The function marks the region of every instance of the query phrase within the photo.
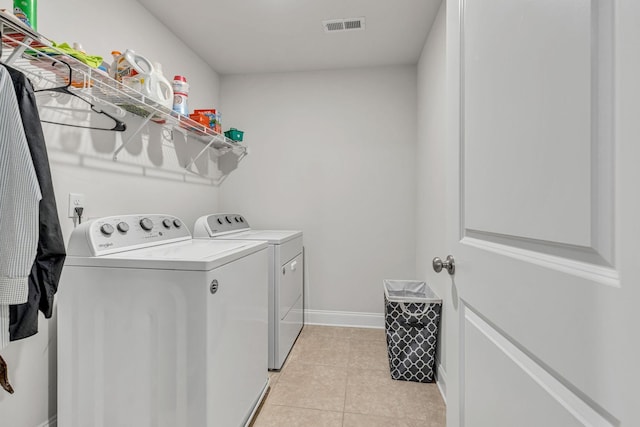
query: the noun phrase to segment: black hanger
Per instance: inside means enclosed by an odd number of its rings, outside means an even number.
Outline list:
[[[72,80],[72,69],[70,65],[64,61],[58,60],[56,61],[65,65],[69,70],[69,75],[65,86],[43,89],[36,90],[33,92],[46,92],[44,91],[56,92],[66,94],[77,98],[90,105],[90,108],[93,112],[104,115],[113,120],[115,124],[112,128],[102,128],[89,126],[85,126],[41,120],[42,122],[47,123],[73,127],[88,129],[112,131],[124,132],[126,129],[126,124],[110,114],[98,108],[90,101],[69,90]]]

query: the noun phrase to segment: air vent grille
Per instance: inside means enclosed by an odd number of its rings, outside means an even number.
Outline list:
[[[354,20],[356,21],[351,20],[349,21],[345,21],[344,24],[344,29],[346,30],[359,29],[363,26],[362,25],[360,20]]]
[[[326,25],[327,32],[328,31],[339,31],[344,30],[344,23],[342,22],[331,22]]]
[[[322,21],[323,27],[325,32],[339,32],[361,30],[365,30],[365,20],[364,16],[359,18],[355,18],[335,19]]]

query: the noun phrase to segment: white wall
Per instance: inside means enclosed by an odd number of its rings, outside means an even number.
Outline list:
[[[382,326],[383,299],[381,282],[385,278],[413,278],[415,274],[415,186],[416,70],[414,65],[388,68],[249,75],[223,76],[221,84],[222,126],[242,129],[251,153],[220,189],[220,206],[224,211],[243,213],[254,228],[299,229],[303,231],[306,254],[306,307],[311,310],[307,320],[325,322],[336,318],[331,312],[377,313],[376,324]],[[358,322],[364,318],[346,316],[343,321]]]
[[[210,182],[182,172],[180,166],[201,144],[192,142],[186,143],[178,138],[175,145],[163,138],[157,125],[145,128],[141,136],[134,138],[117,163],[111,160],[114,148],[120,144],[122,135],[109,132],[80,130],[73,128],[43,124],[49,152],[56,197],[66,242],[73,228],[72,220],[66,218],[68,192],[84,192],[88,204],[86,213],[90,218],[114,214],[149,212],[175,214],[183,218],[190,228],[199,215],[217,210],[218,190]],[[110,58],[111,50],[133,49],[152,60],[162,63],[165,75],[171,79],[175,73],[185,75],[191,85],[190,108],[218,107],[219,76],[135,1],[117,0],[106,1],[92,0],[53,0],[39,3],[38,19],[40,32],[57,42],[80,42],[88,52]],[[0,425],[23,427],[41,426],[56,414],[56,335],[55,318],[46,321],[41,315],[38,334],[32,338],[12,343],[0,352],[9,365],[10,379],[16,391],[13,396],[0,391]],[[42,119],[63,117],[56,102],[54,109],[41,108]],[[128,115],[129,135],[141,121]],[[52,102],[46,94],[41,100],[44,108]],[[11,8],[11,1],[4,0],[0,7]],[[204,170],[212,167],[206,161],[198,165]]]
[[[417,276],[426,280],[443,300],[444,313],[451,312],[450,281],[446,273],[437,274],[432,270],[431,261],[436,255],[443,259],[447,254],[443,252],[448,247],[446,232],[446,169],[446,92],[445,3],[443,2],[426,41],[418,64],[417,139],[416,165],[417,170],[416,223],[416,264]],[[446,347],[446,316],[442,317],[438,360],[442,363],[440,375],[446,375],[445,355]]]

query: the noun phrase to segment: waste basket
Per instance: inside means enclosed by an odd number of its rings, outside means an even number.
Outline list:
[[[385,328],[390,370],[392,379],[427,383],[435,380],[434,370],[437,338],[441,312],[442,301],[424,281],[399,280],[384,280],[385,310]]]

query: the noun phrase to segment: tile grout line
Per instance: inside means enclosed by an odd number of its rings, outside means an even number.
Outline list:
[[[352,349],[353,336],[353,332],[349,335],[348,344],[348,350],[346,366],[345,371],[346,375],[345,380],[345,387],[343,404],[342,417],[342,427],[344,427],[346,407],[349,379],[350,365]]]

